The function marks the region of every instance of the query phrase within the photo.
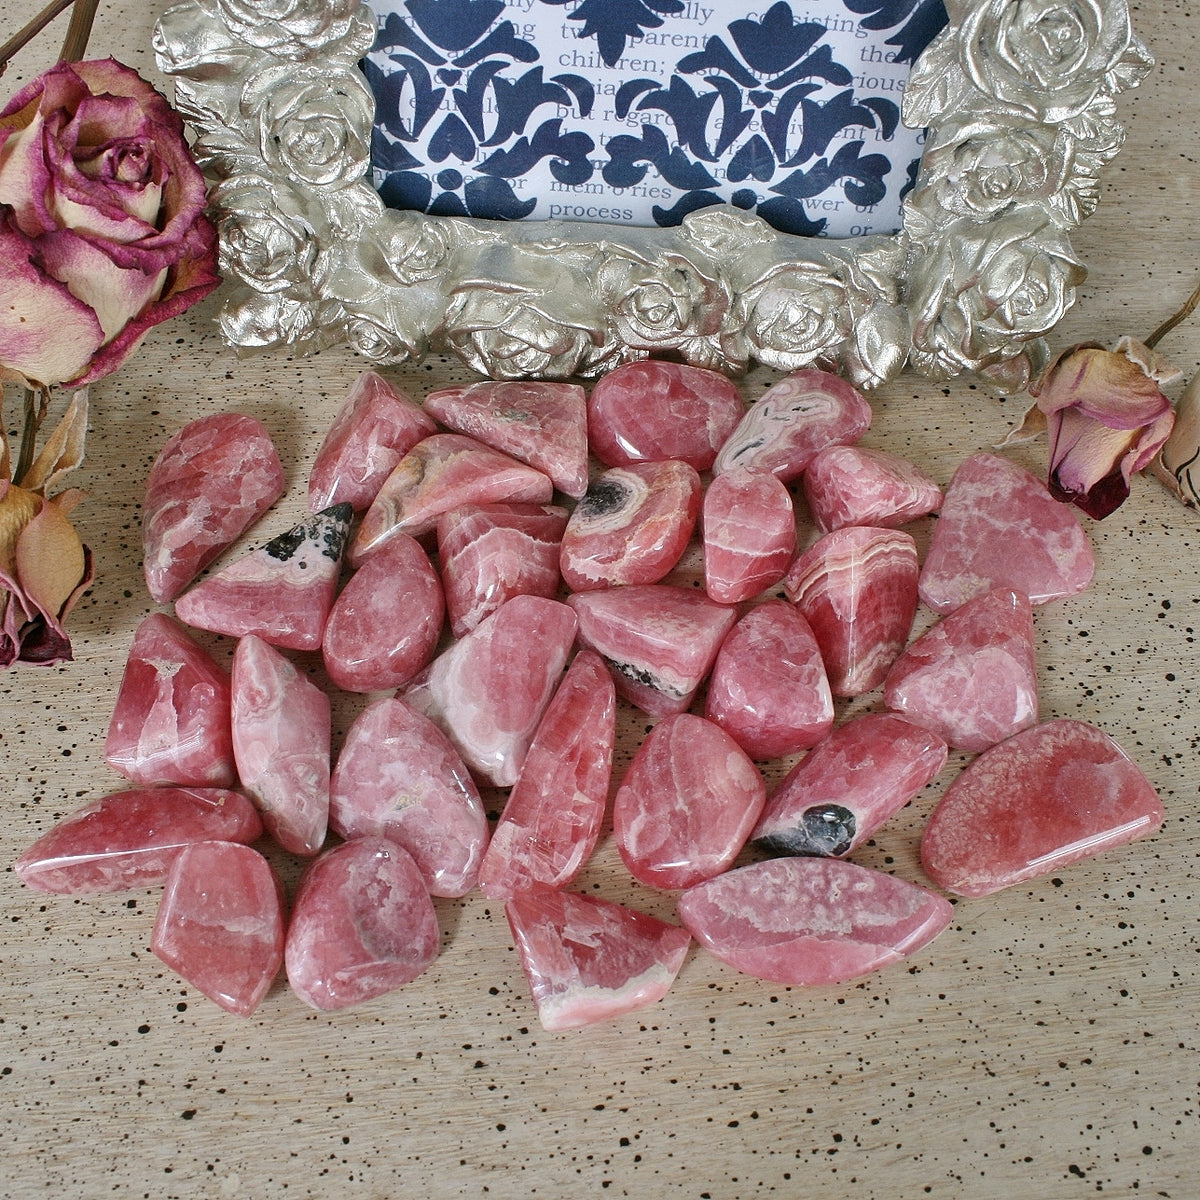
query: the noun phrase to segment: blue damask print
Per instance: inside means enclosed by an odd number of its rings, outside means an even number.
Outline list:
[[[567,19],[584,23],[578,35],[581,39],[595,38],[598,50],[604,63],[610,67],[614,66],[625,52],[628,40],[641,38],[646,30],[660,28],[664,23],[661,15],[677,15],[685,10],[683,0],[580,0],[543,0],[548,5],[577,5]]]

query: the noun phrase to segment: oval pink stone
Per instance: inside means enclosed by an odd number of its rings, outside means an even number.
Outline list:
[[[950,902],[930,891],[890,875],[832,858],[786,858],[754,863],[692,887],[680,897],[678,911],[683,924],[703,947],[734,969],[774,983],[805,986],[837,984],[858,978],[922,950],[948,926],[954,911]]]
[[[763,808],[766,786],[751,760],[723,730],[704,718],[684,713],[666,718],[652,729],[639,749],[614,799],[613,826],[620,856],[636,879],[652,887],[684,889],[727,869],[743,847]]]
[[[742,417],[744,406],[738,389],[725,375],[685,364],[649,359],[621,365],[597,381],[588,400],[588,435],[591,452],[609,467],[637,462],[678,459],[701,471],[711,467],[719,449]]]
[[[401,847],[383,838],[360,838],[325,851],[307,867],[298,888],[288,928],[285,949],[285,965],[290,986],[303,1002],[318,1010],[333,1011],[356,1005],[395,990],[419,976],[437,958],[440,936],[434,907],[416,865]]]
[[[810,512],[818,529],[823,533],[848,525],[863,525],[894,528],[936,511],[943,501],[940,486],[909,461],[887,452],[856,446],[833,446],[819,451],[808,464],[803,475],[803,488]]]
[[[715,477],[705,491],[702,514],[705,589],[712,600],[730,604],[749,599],[782,580],[796,553],[796,526],[793,502],[785,485],[771,473],[736,468]]]

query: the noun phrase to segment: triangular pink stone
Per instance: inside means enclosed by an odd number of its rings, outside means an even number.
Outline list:
[[[1008,587],[1027,596],[1034,606],[1084,591],[1094,574],[1094,551],[1072,508],[1053,499],[1044,484],[1017,464],[995,455],[981,452],[959,466],[946,493],[919,581],[920,598],[937,612],[948,613],[972,597],[995,587]]]
[[[545,473],[559,490],[577,499],[586,491],[588,480],[587,414],[585,392],[579,385],[553,381],[483,381],[431,392],[424,399],[425,410],[450,430],[470,436]]]
[[[602,898],[543,888],[517,895],[506,903],[506,913],[541,1023],[549,1031],[580,1028],[652,1005],[666,994],[681,967],[691,940],[686,930]]]
[[[949,900],[894,876],[833,858],[782,858],[750,864],[695,886],[682,894],[678,907],[681,920],[698,942],[723,962],[746,974],[784,985],[825,985],[842,983],[882,968],[922,949],[947,927],[954,912]]]
[[[1164,810],[1151,784],[1115,741],[1096,727],[1076,720],[1058,719],[1025,730],[979,755],[951,784],[927,825],[921,848],[923,866],[932,880],[944,889],[969,897],[983,896],[1024,881],[1052,874],[1071,864],[1156,832],[1164,820]]]
[[[236,781],[230,726],[230,684],[227,672],[174,620],[162,613],[151,613],[139,626],[131,645],[106,738],[104,754],[107,763],[129,779],[144,785],[169,784],[192,786],[231,787]]]
[[[586,649],[577,654],[548,707],[489,844],[478,876],[481,889],[488,897],[503,898],[539,885],[560,888],[570,883],[592,853],[599,836],[609,791],[616,724],[615,688],[601,657]]]
[[[1032,610],[1026,596],[1001,587],[969,600],[912,643],[893,664],[884,683],[885,705],[940,735],[952,747],[977,753],[1035,723],[1039,715]]]
[[[299,650],[318,650],[334,598],[353,511],[348,502],[329,508],[202,581],[176,600],[176,615],[191,626],[235,637],[255,635],[275,646]]]
[[[351,547],[350,558],[354,565],[360,564],[378,545],[399,532],[418,537],[433,530],[442,515],[458,507],[506,501],[541,504],[551,501],[554,485],[547,475],[472,438],[460,434],[440,433],[424,439],[405,455],[385,481],[368,510]]]
[[[810,512],[818,529],[823,533],[848,525],[866,525],[894,528],[936,511],[942,503],[942,492],[939,486],[909,461],[884,451],[856,446],[832,446],[820,451],[806,467],[803,478],[803,488]]]

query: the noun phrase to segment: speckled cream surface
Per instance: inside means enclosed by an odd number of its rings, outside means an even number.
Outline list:
[[[287,494],[222,563],[304,518],[308,467],[361,362],[340,350],[304,362],[279,353],[238,361],[214,327],[221,294],[155,332],[117,374],[92,388],[88,462],[73,479],[90,493],[74,517],[97,558],[97,582],[71,618],[76,663],[0,674],[0,761],[3,778],[0,971],[0,1197],[276,1198],[610,1196],[716,1198],[821,1195],[821,1200],[1200,1195],[1200,893],[1196,629],[1200,627],[1200,517],[1140,477],[1128,504],[1101,524],[1086,522],[1096,548],[1097,576],[1085,594],[1037,610],[1035,621],[1043,714],[1089,720],[1113,736],[1146,772],[1166,804],[1167,822],[1155,837],[979,901],[958,900],[949,929],[916,956],[854,984],[806,991],[759,983],[692,949],[669,995],[657,1006],[589,1030],[549,1034],[539,1026],[499,903],[479,897],[436,901],[443,953],[426,973],[397,993],[336,1014],[315,1014],[278,981],[248,1021],[223,1013],[150,954],[158,891],[69,899],[27,891],[9,868],[19,852],[62,816],[122,783],[103,761],[103,743],[124,659],[138,622],[153,610],[140,570],[140,496],[147,469],[166,438],[186,419],[239,409],[270,428],[287,472]],[[1188,294],[1200,273],[1200,113],[1196,98],[1200,18],[1183,0],[1135,4],[1134,21],[1159,62],[1148,79],[1120,102],[1130,141],[1104,177],[1100,209],[1073,239],[1092,272],[1053,345],[1146,334]],[[873,396],[874,424],[862,444],[908,455],[944,488],[962,458],[994,447],[1021,419],[1023,404],[964,381],[941,387],[907,375]],[[853,858],[923,885],[918,842],[929,811],[968,756],[953,752],[945,771]],[[92,44],[156,77],[149,40],[158,5],[108,0]],[[674,897],[633,883],[607,829],[579,887],[674,920]],[[471,379],[459,365],[437,361],[391,373],[414,396]],[[12,65],[0,88],[7,96],[52,59],[64,21]],[[1200,364],[1200,318],[1192,318],[1159,347],[1190,377]],[[650,722],[621,705],[615,787]],[[366,699],[334,694],[335,745]],[[0,25],[13,30],[41,7],[40,0],[5,0]],[[778,376],[759,370],[740,383],[746,399],[757,398]],[[1005,453],[1040,472],[1044,444]],[[879,693],[838,705],[839,717],[879,706]],[[282,853],[274,859],[293,890],[298,864]],[[228,664],[229,642],[199,635]],[[932,522],[911,526],[923,554]]]

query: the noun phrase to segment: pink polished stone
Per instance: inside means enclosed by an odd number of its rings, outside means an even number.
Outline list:
[[[209,841],[186,846],[176,857],[165,885],[153,932],[151,949],[164,963],[220,1007],[238,1016],[250,1016],[264,997],[282,965],[284,946],[284,899],[281,885],[266,860],[250,847],[229,842]]]
[[[1071,506],[1054,501],[1044,484],[1018,465],[996,455],[981,453],[966,460],[956,471],[947,492],[920,577],[920,598],[938,613],[948,613],[972,597],[995,587],[1008,587],[1027,596],[1035,606],[1084,591],[1094,574],[1093,549]]]
[[[740,393],[731,380],[716,372],[679,363],[648,359],[621,365],[597,381],[588,400],[588,434],[591,451],[601,462],[610,467],[638,462],[679,459],[701,472],[712,466],[718,450],[743,416],[744,406]]]
[[[440,433],[424,439],[405,455],[385,481],[363,519],[351,548],[351,560],[356,566],[394,534],[407,533],[417,538],[433,530],[442,515],[458,507],[505,501],[539,504],[550,502],[554,488],[549,476],[461,434]]]
[[[120,773],[138,784],[230,787],[236,782],[230,723],[230,683],[227,673],[171,617],[155,612],[143,620],[132,641],[105,742],[104,760]]]
[[[315,513],[339,503],[349,503],[355,511],[364,511],[401,458],[424,438],[436,433],[435,421],[402,390],[374,371],[363,371],[351,386],[316,456],[309,478],[308,494],[310,510]]]
[[[333,1011],[363,1003],[401,987],[423,973],[438,955],[440,936],[435,911],[419,870],[403,848],[383,838],[369,837],[343,843],[321,854],[306,869],[297,891],[286,937],[285,964],[289,985],[302,1001],[318,1010]]]
[[[199,419],[186,425],[168,440],[148,473],[143,514],[144,575],[151,597],[159,603],[172,600],[208,565],[260,517],[283,493],[285,484],[282,466],[266,429],[257,419],[235,414],[221,414]]]
[[[428,393],[424,409],[449,429],[465,434],[532,466],[549,476],[557,489],[574,498],[584,494],[588,480],[587,411],[584,389],[578,385],[554,381],[483,381]]]
[[[566,599],[579,618],[579,643],[598,652],[606,661],[620,695],[651,716],[665,716],[685,711],[711,667],[724,638],[737,619],[736,608],[720,605],[692,589],[659,584],[615,588],[572,595]]]
[[[651,1005],[665,996],[682,965],[692,938],[685,930],[602,898],[542,888],[518,895],[506,902],[506,913],[542,1027],[549,1031],[583,1028]]]
[[[767,788],[753,762],[721,728],[703,718],[683,712],[666,718],[653,728],[640,747],[614,798],[613,829],[620,855],[635,878],[651,887],[684,889],[726,870],[737,856],[762,813]]]
[[[774,384],[749,408],[730,437],[723,443],[712,469],[717,476],[738,466],[771,473],[786,483],[800,476],[816,453],[830,445],[849,444],[858,440],[870,426],[872,414],[866,399],[842,377],[816,369],[805,369],[788,376]]]
[[[252,635],[240,640],[234,653],[232,678],[232,724],[235,758],[242,783],[258,806],[268,831],[282,847],[298,855],[314,855],[322,846],[326,833],[329,805],[331,718],[329,698],[318,687],[302,676],[291,662],[264,641]]]
[[[384,837],[403,847],[419,868],[426,889],[436,896],[459,897],[474,888],[488,839],[488,822],[475,784],[457,751],[432,721],[393,697],[372,702],[355,720],[348,731],[332,775],[330,794],[330,826],[341,838]]]
[[[855,446],[832,446],[818,452],[806,467],[803,478],[803,488],[810,512],[818,529],[823,533],[848,525],[862,525],[895,528],[938,510],[943,499],[940,486],[909,461],[887,452]]]
[[[785,485],[769,473],[736,468],[715,477],[705,492],[702,514],[705,589],[711,598],[721,603],[736,603],[750,598],[781,581],[796,553],[796,523],[792,499]]]
[[[982,753],[951,784],[926,827],[921,848],[923,866],[932,880],[946,890],[968,897],[985,896],[1015,884],[1057,872],[1071,864],[1154,833],[1164,821],[1164,810],[1150,782],[1114,740],[1097,728],[1077,720],[1059,719],[1029,728]]]
[[[152,886],[163,883],[176,856],[183,847],[194,842],[215,840],[250,843],[262,835],[262,822],[250,802],[240,793],[226,789],[161,787],[133,789],[107,795],[88,804],[53,827],[18,858],[12,868],[28,887],[59,894],[99,893]]]
[[[479,885],[486,896],[503,899],[538,885],[561,889],[571,881],[590,856],[599,837],[609,789],[615,738],[616,702],[614,686],[601,657],[587,650],[578,652],[544,716],[490,842],[479,873]]]
[[[740,620],[723,641],[713,668],[706,697],[704,715],[725,730],[752,758],[763,761],[792,754],[816,744],[830,731],[834,717],[833,701],[819,648],[807,621],[787,602],[774,599],[754,608]]]
[[[445,606],[441,581],[421,545],[403,533],[389,540],[353,574],[332,605],[322,638],[322,654],[331,681],[341,689],[354,692],[394,689],[408,682],[432,660],[442,629]]]
[[[882,683],[890,666],[906,643],[917,607],[918,557],[914,539],[905,532],[862,526],[847,526],[824,536],[796,560],[784,580],[785,591],[810,624],[821,650],[833,696],[852,697],[868,692]]]
[[[471,770],[496,787],[509,787],[517,781],[536,728],[559,681],[574,641],[577,625],[575,614],[564,604],[540,597],[518,596],[510,600],[467,635],[443,652],[404,690],[403,699],[443,728]]]
[[[607,470],[595,479],[570,516],[561,544],[560,565],[563,581],[575,592],[622,585],[655,583],[669,573],[685,551],[700,510],[702,489],[698,471],[683,461],[669,460],[647,463],[636,463]]]
[[[884,683],[884,700],[887,707],[938,733],[951,747],[978,752],[1038,722],[1038,699],[1032,611],[1027,597],[1002,587],[970,599],[910,645],[893,664]]]
[[[456,637],[463,636],[512,597],[522,594],[556,598],[560,584],[559,548],[568,517],[566,509],[548,505],[496,504],[452,510],[439,520],[437,530],[438,551],[451,629]]]
[[[175,611],[179,618],[191,626],[239,638],[252,633],[275,646],[299,650],[319,649],[327,619],[333,603],[353,511],[349,504],[339,504],[318,514],[194,586],[176,601]]]
[[[787,774],[769,795],[762,816],[750,837],[768,850],[778,854],[843,857],[864,842],[940,773],[948,758],[947,744],[936,734],[892,714],[872,713],[856,717],[834,730]]]
[[[953,915],[952,903],[930,891],[889,875],[834,858],[785,858],[753,863],[687,890],[679,900],[679,918],[699,943],[724,963],[747,974],[782,985],[819,986],[846,982],[884,967],[923,949],[947,927]]]

